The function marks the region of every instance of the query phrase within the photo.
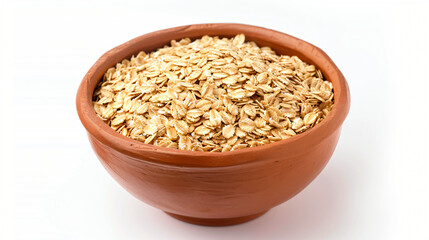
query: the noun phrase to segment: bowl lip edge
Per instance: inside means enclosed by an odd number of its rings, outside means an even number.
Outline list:
[[[195,24],[170,28],[144,34],[113,48],[102,55],[94,64],[86,74],[79,87],[76,99],[77,112],[82,123],[90,135],[105,145],[115,150],[143,161],[150,161],[156,163],[180,166],[210,167],[233,166],[256,161],[251,159],[247,160],[231,161],[231,158],[239,158],[249,154],[260,154],[265,151],[275,150],[282,146],[292,145],[305,142],[313,138],[313,143],[318,143],[322,139],[330,135],[342,125],[349,111],[350,105],[350,94],[348,85],[342,73],[326,53],[319,48],[305,41],[281,32],[261,27],[243,24],[231,23],[215,23],[211,24]],[[89,82],[100,65],[113,55],[140,41],[145,38],[158,34],[164,34],[176,31],[194,30],[204,28],[212,28],[214,27],[221,27],[236,30],[246,28],[246,31],[250,31],[259,32],[258,35],[267,41],[273,41],[268,37],[275,38],[280,38],[298,42],[301,45],[311,49],[311,54],[317,54],[319,58],[324,60],[330,67],[331,74],[335,75],[338,81],[337,88],[334,88],[335,99],[335,103],[333,108],[326,118],[316,126],[302,133],[287,139],[253,148],[248,148],[225,152],[201,152],[166,148],[140,142],[121,135],[112,129],[99,118],[93,110],[92,105],[92,100],[87,98],[89,90]],[[141,158],[143,154],[149,152],[155,153],[160,156],[181,157],[185,157],[190,158],[188,162],[168,160]],[[208,161],[197,162],[194,158],[200,158],[205,156]],[[301,53],[299,48],[295,50]],[[314,140],[315,136],[319,141]],[[313,58],[308,56],[309,60]]]

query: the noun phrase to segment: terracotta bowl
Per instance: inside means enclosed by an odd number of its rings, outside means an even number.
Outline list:
[[[91,145],[102,164],[118,183],[134,196],[144,202],[162,210],[176,218],[191,223],[205,225],[231,225],[248,221],[261,215],[270,209],[290,199],[302,190],[321,172],[333,153],[339,138],[342,124],[348,113],[350,105],[350,96],[347,83],[341,72],[329,57],[320,49],[304,41],[283,33],[259,27],[239,24],[200,24],[172,28],[143,35],[112,49],[99,58],[84,77],[79,88],[76,101],[79,117],[87,131]],[[91,100],[94,89],[106,70],[122,60],[136,54],[140,51],[150,52],[169,43],[173,39],[178,40],[185,37],[198,38],[204,35],[213,35],[231,37],[239,33],[244,33],[247,40],[255,41],[259,46],[269,46],[279,54],[295,55],[307,62],[316,65],[333,84],[335,104],[327,118],[315,127],[301,134],[288,139],[258,147],[221,153],[199,152],[172,149],[145,144],[125,137],[113,130],[96,115],[93,109]]]

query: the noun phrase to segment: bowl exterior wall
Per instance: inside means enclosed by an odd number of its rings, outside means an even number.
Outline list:
[[[192,167],[184,167],[154,163],[149,161],[152,156],[148,155],[137,158],[126,155],[105,145],[88,133],[89,139],[96,154],[103,165],[118,183],[134,196],[144,202],[169,213],[198,218],[228,218],[245,216],[262,212],[267,210],[286,201],[304,189],[321,171],[331,157],[338,141],[341,129],[339,127],[334,133],[317,144],[306,146],[305,151],[285,151],[281,150],[266,152],[257,157],[265,160],[234,166],[206,168]]]

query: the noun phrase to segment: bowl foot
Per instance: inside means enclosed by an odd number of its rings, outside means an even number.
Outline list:
[[[264,211],[264,212],[246,216],[231,218],[197,218],[180,215],[175,214],[167,212],[166,213],[171,216],[179,220],[189,223],[198,225],[211,226],[226,226],[239,224],[247,222],[257,218],[266,213],[268,211]]]

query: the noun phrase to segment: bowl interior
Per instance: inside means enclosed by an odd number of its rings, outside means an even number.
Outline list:
[[[305,150],[306,145],[316,144],[339,128],[347,115],[350,103],[348,86],[342,74],[329,57],[320,49],[304,41],[283,33],[272,30],[254,26],[239,24],[199,24],[172,28],[146,34],[131,40],[105,53],[91,68],[83,80],[79,89],[77,99],[77,107],[80,118],[87,131],[101,142],[122,153],[140,158],[149,153],[155,153],[156,157],[150,159],[155,162],[186,166],[200,166],[207,167],[236,165],[250,162],[263,155],[263,151],[274,151],[287,148],[293,151]],[[278,54],[297,56],[304,61],[314,65],[321,70],[327,80],[333,82],[335,104],[332,110],[322,122],[305,132],[291,138],[253,148],[248,148],[222,153],[196,152],[166,148],[143,143],[123,136],[112,129],[99,118],[92,109],[92,96],[95,88],[108,68],[123,60],[137,54],[141,51],[150,52],[169,44],[171,40],[178,40],[188,37],[192,39],[200,38],[205,35],[225,37],[232,37],[241,33],[245,34],[247,41],[254,41],[260,46],[267,46],[271,48]],[[231,162],[231,158],[236,159]],[[205,158],[202,162],[201,157]]]

